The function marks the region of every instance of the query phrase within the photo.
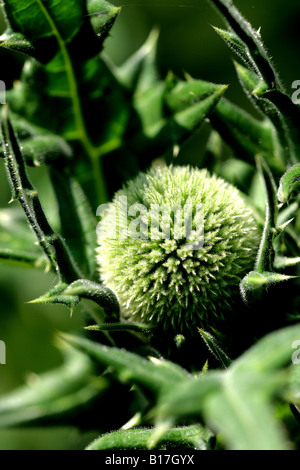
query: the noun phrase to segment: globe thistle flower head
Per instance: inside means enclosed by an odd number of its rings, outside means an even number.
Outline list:
[[[124,319],[144,323],[178,332],[193,328],[218,325],[220,320],[226,319],[226,311],[230,311],[239,296],[239,284],[244,275],[253,268],[259,241],[258,228],[252,213],[239,194],[238,190],[222,179],[208,174],[207,170],[170,166],[152,169],[130,181],[117,193],[102,215],[102,219],[98,226],[98,244],[97,255],[101,278],[104,284],[114,290],[119,298]]]

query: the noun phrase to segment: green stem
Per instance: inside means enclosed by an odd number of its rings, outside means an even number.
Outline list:
[[[7,114],[7,108],[5,108],[1,125],[5,163],[12,192],[13,199],[17,199],[20,203],[25,213],[30,226],[34,232],[44,252],[48,258],[52,267],[57,273],[60,279],[68,283],[82,277],[81,273],[76,264],[67,246],[61,236],[53,231],[46,217],[44,212],[36,190],[32,185],[27,174],[23,157]]]

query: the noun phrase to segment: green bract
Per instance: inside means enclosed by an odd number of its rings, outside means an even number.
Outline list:
[[[216,324],[232,306],[239,294],[239,283],[245,274],[253,268],[259,241],[258,228],[253,216],[236,188],[216,176],[210,176],[207,170],[169,166],[156,169],[140,174],[117,192],[112,202],[99,213],[103,216],[98,228],[98,259],[102,281],[117,293],[121,304],[124,318],[176,330],[185,330],[195,325],[199,327]]]

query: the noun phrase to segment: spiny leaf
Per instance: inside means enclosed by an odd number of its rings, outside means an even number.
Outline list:
[[[233,61],[238,77],[243,88],[246,94],[251,99],[252,97],[252,100],[257,101],[258,97],[257,95],[253,95],[253,91],[259,87],[261,82],[259,77],[256,72],[245,67],[238,62],[237,61]],[[266,87],[266,82],[265,85]]]
[[[286,203],[289,199],[294,191],[298,190],[300,183],[300,164],[296,164],[285,173],[281,178],[279,186],[277,195],[278,199],[281,203]]]
[[[265,96],[253,93],[254,91],[258,89],[261,84],[260,80],[257,74],[236,62],[234,62],[235,68],[242,87],[244,90],[247,96],[258,110],[272,122],[273,128],[273,141],[276,158],[280,164],[285,166],[285,162],[289,161],[290,157],[289,152],[290,143],[287,134],[286,129],[275,105],[268,100],[267,100]],[[266,89],[266,84],[264,84],[263,89]]]
[[[226,43],[237,55],[241,57],[244,62],[249,66],[251,67],[251,57],[247,48],[245,44],[235,33],[231,31],[227,31],[213,26],[214,29]]]
[[[81,299],[78,296],[65,294],[65,291],[68,286],[66,283],[60,283],[52,289],[42,296],[34,300],[30,301],[30,303],[39,304],[39,303],[46,304],[62,304],[67,306],[72,312]]]
[[[278,132],[280,142],[283,147],[285,142],[288,144],[289,152],[288,161],[293,162],[297,161],[297,156],[299,152],[300,140],[300,135],[298,129],[298,125],[300,114],[299,107],[293,103],[291,99],[282,91],[278,89],[274,89],[268,90],[266,83],[259,81],[259,77],[252,71],[247,69],[236,63],[235,62],[236,69],[241,82],[244,88],[250,95],[261,111],[265,113],[272,121]]]
[[[253,29],[249,22],[245,19],[237,8],[233,4],[231,0],[210,0],[211,2],[221,14],[228,25],[239,39],[239,41],[245,44],[248,50],[253,65],[259,74],[262,80],[265,80],[268,85],[268,88],[271,89],[277,86],[281,89],[281,84],[268,53],[261,40],[260,32]]]
[[[150,334],[151,332],[151,326],[147,327],[148,326],[144,324],[128,323],[122,323],[117,322],[113,323],[106,323],[98,325],[93,325],[85,327],[86,330],[93,331],[132,331],[137,332],[143,334]]]
[[[153,429],[136,428],[138,429],[116,431],[102,436],[93,441],[85,450],[132,449],[139,449],[148,450],[148,445],[153,433]],[[206,450],[208,447],[208,442],[212,434],[200,425],[192,425],[194,426],[179,427],[173,428],[166,432],[156,445],[156,449],[165,449],[165,446],[170,447],[191,448],[199,450]]]
[[[242,280],[240,284],[240,288],[241,294],[246,303],[249,299],[249,295],[256,297],[260,297],[262,291],[276,284],[281,282],[290,280],[295,278],[295,276],[290,276],[277,273],[273,272],[262,272],[252,271]]]
[[[200,334],[207,346],[209,350],[214,356],[221,365],[225,368],[231,363],[231,360],[223,350],[214,336],[207,332],[202,329],[198,328],[198,330]]]
[[[185,110],[214,95],[220,93],[228,88],[228,85],[219,85],[198,79],[194,79],[188,75],[186,81],[179,80],[178,78],[171,73],[169,73],[165,81],[164,100],[166,107],[173,113],[177,113]]]
[[[118,316],[120,308],[117,298],[113,292],[108,288],[94,282],[84,279],[80,279],[75,281],[64,289],[62,293],[63,296],[72,296],[91,300],[95,302],[105,311],[106,315],[110,317]]]
[[[54,55],[61,46],[60,42],[70,42],[80,29],[85,11],[83,1],[70,0],[67,5],[62,2],[56,2],[52,0],[45,5],[41,0],[35,0],[29,4],[25,1],[15,0],[4,0],[4,8],[8,22],[12,30],[17,33],[21,33],[26,39],[30,41],[37,52],[39,59],[46,62]]]

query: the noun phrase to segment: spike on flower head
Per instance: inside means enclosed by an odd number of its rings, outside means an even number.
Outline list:
[[[226,311],[230,310],[239,295],[239,281],[253,268],[259,241],[258,228],[252,213],[239,194],[237,189],[222,179],[208,174],[207,170],[171,166],[152,169],[130,181],[119,191],[104,212],[98,227],[98,238],[99,246],[97,250],[101,278],[104,283],[116,292],[121,303],[124,318],[170,329],[177,333],[196,326],[201,327],[218,324],[219,320],[226,319]]]

